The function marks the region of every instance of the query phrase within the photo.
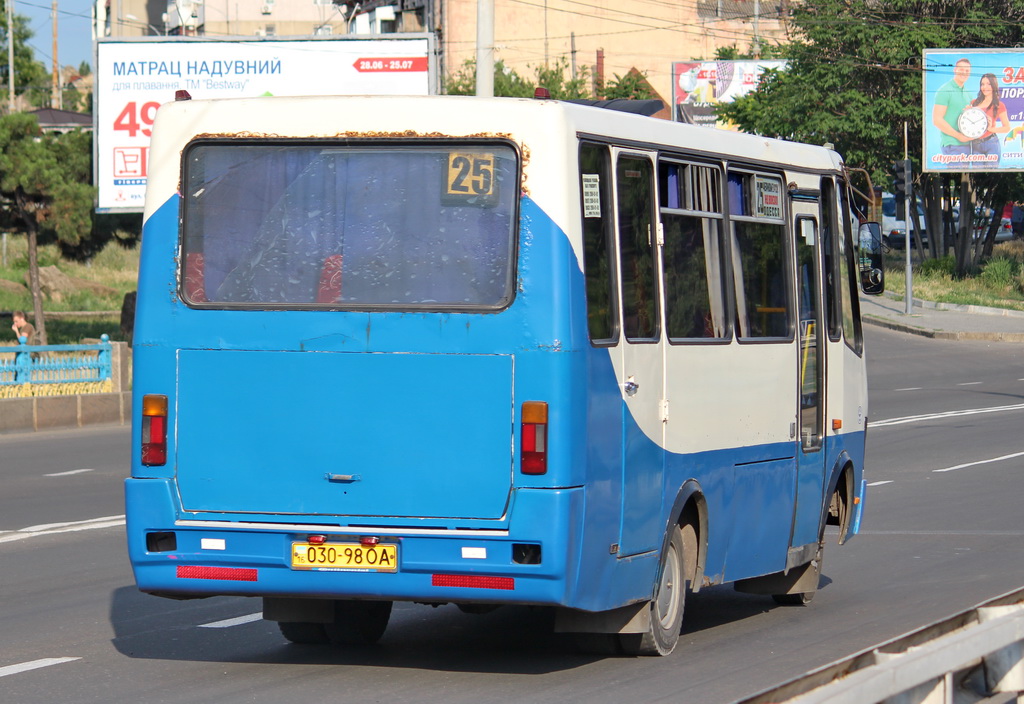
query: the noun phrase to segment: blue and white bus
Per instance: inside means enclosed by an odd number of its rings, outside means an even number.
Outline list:
[[[857,532],[863,505],[863,459],[868,407],[849,192],[841,158],[830,149],[684,125],[601,107],[548,100],[435,97],[321,97],[175,101],[159,109],[152,142],[134,338],[134,437],[131,476],[126,483],[128,544],[137,584],[145,592],[177,598],[235,595],[263,597],[263,614],[294,642],[372,642],[384,634],[393,602],[454,603],[468,610],[505,603],[554,607],[558,631],[581,634],[586,645],[635,654],[668,654],[679,638],[685,593],[722,582],[787,603],[806,603],[818,587],[826,524],[837,524],[840,544]]]

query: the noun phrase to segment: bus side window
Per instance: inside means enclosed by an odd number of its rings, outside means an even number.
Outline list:
[[[792,339],[792,307],[788,292],[787,262],[789,258],[785,223],[783,219],[783,189],[781,180],[776,177],[758,174],[729,172],[729,206],[731,215],[732,257],[739,336],[746,339],[759,338]]]
[[[836,259],[838,264],[837,282],[841,293],[841,307],[842,327],[847,345],[859,355],[863,350],[862,327],[859,306],[859,292],[858,275],[859,269],[856,263],[852,231],[852,224],[849,217],[844,217],[841,235],[835,238],[838,246]],[[850,213],[849,190],[844,188],[840,190],[842,213]]]
[[[580,147],[581,201],[581,212],[583,228],[584,268],[589,337],[594,344],[616,344],[618,337],[618,326],[617,303],[614,283],[615,277],[615,258],[613,253],[610,157],[608,147],[584,142]]]
[[[647,157],[620,155],[616,165],[617,219],[621,267],[620,271],[624,333],[627,340],[656,340],[659,333],[658,284],[655,257],[655,239],[653,215],[653,164]]]
[[[838,341],[843,333],[841,320],[842,312],[839,290],[843,285],[839,269],[838,257],[839,249],[837,238],[841,236],[841,230],[837,222],[838,207],[835,184],[831,177],[822,177],[821,182],[821,205],[822,251],[824,262],[824,282],[826,326],[829,338],[834,341]]]
[[[662,161],[659,165],[659,188],[661,207],[661,217],[665,232],[663,255],[667,333],[670,340],[698,339],[731,337],[730,319],[726,312],[725,285],[725,250],[722,238],[722,220],[719,171],[709,166]]]

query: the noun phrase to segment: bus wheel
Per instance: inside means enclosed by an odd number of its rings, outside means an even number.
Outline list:
[[[619,638],[623,653],[630,655],[668,655],[673,651],[679,639],[685,602],[687,557],[684,553],[684,545],[682,533],[678,525],[671,529],[668,545],[663,555],[658,582],[654,597],[650,603],[650,622],[646,633],[620,634]]]
[[[388,624],[392,608],[392,601],[335,601],[334,621],[325,625],[326,633],[332,643],[339,645],[359,645],[376,643],[383,635]]]
[[[298,644],[308,644],[312,645],[329,643],[329,639],[324,624],[319,623],[297,622],[277,622],[281,633],[288,641]]]
[[[793,594],[778,594],[772,595],[773,600],[779,605],[790,606],[802,606],[810,603],[814,596],[815,592],[805,592]]]

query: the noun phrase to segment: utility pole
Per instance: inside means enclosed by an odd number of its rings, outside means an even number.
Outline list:
[[[571,32],[570,36],[571,42],[571,71],[572,79],[575,83],[577,76],[576,51],[575,33]]]
[[[52,0],[51,10],[52,18],[52,55],[53,69],[52,86],[51,107],[55,109],[62,109],[62,97],[59,62],[58,57],[58,16],[57,12],[58,8],[57,0]]]
[[[493,97],[494,93],[494,0],[477,0],[477,39],[476,62],[476,96],[481,97]]]

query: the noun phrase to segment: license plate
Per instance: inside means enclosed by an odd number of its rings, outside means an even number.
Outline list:
[[[368,546],[357,543],[328,543],[317,545],[302,542],[292,543],[291,552],[291,567],[295,569],[318,570],[348,570],[397,572],[397,546],[393,544],[382,544]]]

